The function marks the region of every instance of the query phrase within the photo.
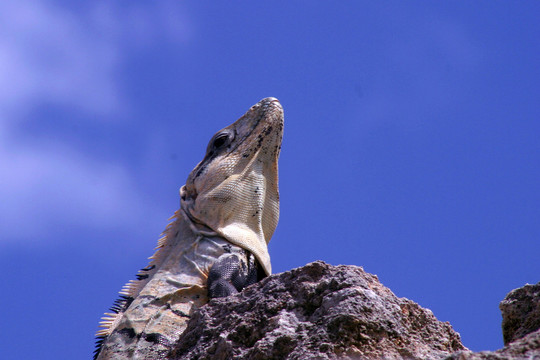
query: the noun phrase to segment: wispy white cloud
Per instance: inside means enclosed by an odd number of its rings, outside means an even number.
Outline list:
[[[152,216],[156,209],[143,201],[126,170],[121,165],[109,164],[86,158],[61,145],[12,151],[0,147],[0,162],[4,170],[0,179],[0,212],[2,220],[0,224],[0,243],[14,241],[30,244],[40,243],[50,234],[61,231],[62,227],[71,226],[87,229],[91,228],[112,229],[135,229],[145,217]]]
[[[182,42],[188,40],[189,28],[186,18],[173,2],[160,2],[153,5],[131,5],[119,7],[105,1],[97,2],[87,11],[73,12],[47,2],[22,1],[15,2],[1,2],[0,7],[0,82],[5,85],[0,90],[0,114],[4,119],[18,117],[34,105],[41,103],[50,103],[73,106],[84,111],[108,114],[128,105],[122,102],[122,98],[115,75],[123,59],[130,51],[143,48],[156,39]]]
[[[152,211],[137,193],[135,184],[126,165],[101,160],[68,145],[67,139],[38,142],[25,138],[24,132],[15,131],[22,120],[31,115],[38,105],[51,104],[89,114],[88,119],[106,121],[129,111],[129,101],[122,92],[117,74],[123,61],[134,52],[143,50],[155,41],[186,42],[189,37],[189,27],[186,18],[174,2],[118,6],[106,1],[88,3],[89,8],[76,10],[64,8],[51,2],[22,0],[17,2],[0,2],[0,83],[4,85],[0,89],[0,199],[0,244],[16,239],[20,243],[38,241],[62,226],[68,225],[105,228],[121,228],[134,227],[141,219]],[[129,215],[119,219],[118,214],[129,208]]]

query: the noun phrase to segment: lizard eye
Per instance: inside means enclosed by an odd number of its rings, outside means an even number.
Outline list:
[[[213,142],[213,148],[216,149],[222,147],[227,141],[229,136],[227,133],[223,133],[216,136]]]
[[[226,129],[221,132],[217,133],[209,142],[207,148],[207,155],[209,156],[221,151],[226,146],[230,145],[235,136],[235,132]]]

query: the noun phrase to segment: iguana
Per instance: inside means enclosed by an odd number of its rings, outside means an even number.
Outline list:
[[[140,270],[136,280],[129,281],[120,292],[120,297],[101,320],[94,359],[166,359],[170,348],[183,332],[192,311],[208,302],[208,298],[228,296],[272,273],[267,245],[277,225],[279,214],[278,163],[283,131],[283,108],[276,98],[265,98],[253,106],[238,120],[215,134],[208,144],[205,156],[189,175],[185,184],[180,190],[180,207],[171,218],[172,222],[165,229],[148,266]]]

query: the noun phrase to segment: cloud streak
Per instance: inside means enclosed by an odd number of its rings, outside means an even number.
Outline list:
[[[43,2],[22,1],[14,3],[1,3],[0,8],[0,82],[9,85],[0,90],[0,114],[13,118],[25,113],[30,108],[40,103],[50,103],[73,106],[84,111],[109,114],[126,106],[122,98],[115,75],[124,58],[132,51],[145,48],[156,38],[177,42],[186,42],[190,36],[188,22],[177,7],[171,1],[147,6],[130,6],[122,9],[105,2],[98,2],[87,12],[71,12],[58,6],[47,5]]]
[[[189,40],[189,24],[182,12],[173,1],[144,5],[129,5],[121,8],[105,1],[92,3],[88,9],[70,10],[50,2],[20,1],[0,4],[0,82],[5,85],[0,90],[0,208],[0,245],[16,241],[20,244],[33,244],[49,237],[61,226],[76,226],[100,228],[129,228],[137,224],[148,211],[153,212],[137,193],[136,185],[125,165],[100,160],[69,145],[68,139],[57,138],[53,141],[35,141],[17,129],[23,121],[34,115],[40,105],[48,104],[90,115],[79,117],[99,123],[129,112],[129,99],[122,93],[120,81],[116,75],[124,60],[134,52],[142,51],[156,39],[182,43]],[[119,220],[117,214],[129,210],[129,217]]]

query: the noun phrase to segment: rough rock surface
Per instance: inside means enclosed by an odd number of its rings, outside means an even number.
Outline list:
[[[445,360],[526,360],[540,360],[540,330],[529,334],[524,337],[513,342],[501,349],[496,351],[486,351],[474,353],[466,351],[456,353],[446,358]]]
[[[170,355],[171,359],[361,359],[440,359],[464,348],[458,335],[448,323],[439,322],[430,311],[405,298],[398,298],[374,276],[355,266],[331,266],[323,262],[318,261],[299,268],[271,276],[233,296],[213,300],[193,314],[187,328]]]
[[[520,288],[511,291],[499,305],[503,316],[502,326],[504,343],[507,345],[511,342],[521,338],[530,333],[540,329],[540,282],[535,285],[526,285]]]
[[[489,351],[474,353],[465,351],[454,354],[446,359],[449,360],[486,360],[519,359],[540,360],[540,283],[533,285],[525,285],[524,287],[511,291],[500,304],[500,308],[502,312],[503,320],[502,324],[504,341],[506,346],[502,349],[493,352]]]

